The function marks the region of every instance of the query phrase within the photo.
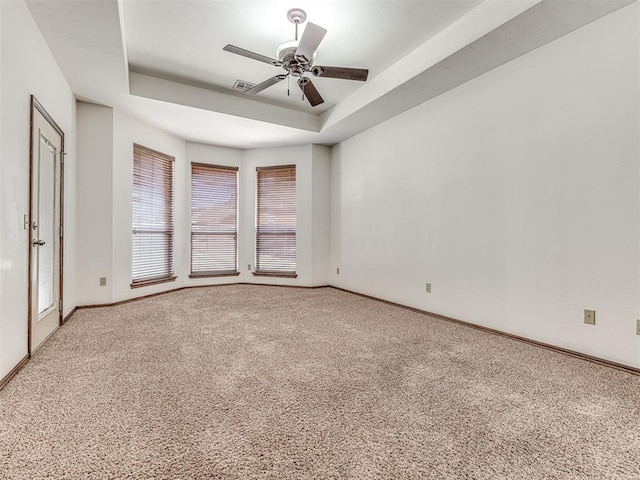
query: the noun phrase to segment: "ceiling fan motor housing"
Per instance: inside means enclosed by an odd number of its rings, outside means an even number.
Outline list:
[[[282,44],[278,47],[276,51],[276,55],[279,60],[284,63],[286,55],[290,53],[293,55],[297,49],[299,42],[295,40],[291,40]]]
[[[286,42],[279,46],[276,53],[282,67],[293,76],[298,77],[302,76],[305,72],[310,71],[313,64],[313,58],[308,62],[301,61],[301,59],[295,56],[298,46],[298,41],[292,40],[293,41]]]

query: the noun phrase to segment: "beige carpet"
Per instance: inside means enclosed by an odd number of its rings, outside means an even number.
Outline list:
[[[281,479],[640,479],[640,377],[328,288],[314,290],[240,285],[186,290],[116,307],[80,310],[0,393],[0,479],[64,478],[69,479],[170,478]]]

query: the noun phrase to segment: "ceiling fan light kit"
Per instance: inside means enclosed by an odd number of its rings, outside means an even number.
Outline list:
[[[307,25],[300,40],[298,42],[298,25],[306,21],[306,12],[299,8],[292,8],[287,13],[288,20],[295,24],[295,39],[281,44],[276,51],[277,60],[230,44],[225,46],[222,50],[285,69],[286,73],[277,75],[243,92],[249,95],[254,95],[271,86],[276,84],[290,76],[298,78],[297,82],[303,93],[303,97],[314,107],[324,102],[324,100],[311,80],[306,74],[311,74],[317,77],[345,79],[349,80],[366,81],[368,76],[368,70],[356,68],[323,66],[313,66],[318,46],[326,34],[327,30],[310,22]]]

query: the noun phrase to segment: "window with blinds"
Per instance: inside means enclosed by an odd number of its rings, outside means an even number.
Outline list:
[[[285,166],[257,168],[257,198],[256,221],[256,275],[296,276],[296,168],[294,164]]]
[[[133,199],[132,244],[132,288],[175,279],[173,275],[173,254],[174,232],[173,207],[174,201],[174,158],[134,143],[133,154]]]
[[[192,163],[191,170],[191,276],[238,275],[237,266],[237,210],[238,200],[237,181],[238,169],[233,167],[216,166]]]

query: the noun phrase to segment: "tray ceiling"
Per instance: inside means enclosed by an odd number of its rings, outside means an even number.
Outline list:
[[[241,0],[25,0],[77,99],[103,104],[188,141],[244,148],[313,143],[334,144],[426,101],[626,5],[633,0],[393,0],[255,1]],[[230,90],[237,78],[257,84],[283,70],[222,51],[227,42],[272,57],[278,44],[293,38],[294,27],[286,18],[287,10],[296,6],[307,10],[308,20],[329,30],[317,53],[316,64],[370,69],[367,83],[313,77],[326,103],[314,108],[302,101],[299,89],[292,83],[289,98],[285,81],[252,97]]]

